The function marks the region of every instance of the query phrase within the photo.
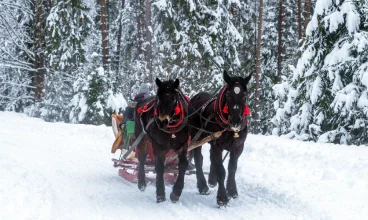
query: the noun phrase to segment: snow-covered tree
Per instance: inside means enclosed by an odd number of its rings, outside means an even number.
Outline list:
[[[287,81],[286,86],[277,85],[278,91],[288,91],[288,95],[283,95],[284,102],[280,104],[274,121],[277,126],[274,133],[282,133],[296,139],[351,144],[368,144],[368,138],[367,127],[368,111],[368,64],[367,60],[368,54],[368,36],[367,15],[366,11],[367,1],[337,1],[317,0],[315,10],[307,29],[307,34],[303,49],[303,53],[292,76]],[[282,126],[286,123],[290,125],[287,129]]]
[[[49,121],[68,121],[70,108],[69,104],[74,94],[72,85],[76,78],[78,72],[82,71],[86,61],[85,54],[85,46],[84,42],[91,28],[92,20],[88,14],[88,9],[81,0],[60,0],[55,2],[47,18],[46,29],[47,51],[45,55],[48,62],[48,73],[45,77],[45,92],[43,99],[38,105],[40,116]]]
[[[73,87],[76,92],[71,102],[71,110],[69,116],[70,121],[73,123],[80,123],[100,125],[101,124],[108,124],[111,122],[110,117],[111,113],[121,113],[125,108],[127,104],[122,93],[114,93],[110,82],[102,66],[100,66],[87,73],[81,72],[77,78],[78,80],[74,82]],[[91,57],[91,58],[97,67],[100,62],[100,58],[96,52]]]
[[[242,37],[234,25],[231,10],[238,10],[240,6],[240,1],[211,1],[213,2],[157,0],[159,1],[154,1],[153,6],[156,11],[154,18],[154,34],[156,38],[156,43],[162,66],[163,76],[168,75],[172,78],[180,78],[182,81],[182,89],[187,93],[192,95],[196,92],[204,89],[209,90],[218,87],[222,84],[221,74],[223,69],[234,70],[240,67],[240,62],[237,48],[242,41]]]
[[[11,0],[4,0],[0,2],[0,110],[11,110],[20,111],[33,97],[29,95],[29,90],[33,89],[29,72],[34,72],[35,70],[33,63],[35,59],[35,53],[30,47],[30,45],[33,41],[27,31],[27,25],[33,18],[33,13],[30,9],[30,2],[26,0],[19,0],[15,1]]]
[[[47,39],[48,43],[47,47],[48,51],[48,59],[51,72],[57,72],[69,74],[76,70],[79,66],[85,62],[85,57],[84,42],[86,37],[89,33],[92,24],[92,20],[88,14],[88,9],[82,0],[58,0],[52,8],[47,20],[47,33],[48,31]]]

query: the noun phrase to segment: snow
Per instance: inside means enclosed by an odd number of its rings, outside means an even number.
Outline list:
[[[330,16],[325,18],[325,19],[329,19],[330,24],[329,25],[329,32],[331,32],[331,33],[337,30],[340,24],[344,23],[344,19],[340,11],[337,11],[333,12]]]
[[[325,29],[329,28],[329,32],[333,32],[338,30],[338,25],[344,23],[344,15],[346,15],[346,23],[345,25],[350,35],[358,31],[359,29],[360,21],[360,17],[359,13],[356,8],[354,1],[346,1],[339,5],[339,2],[336,2],[336,6],[341,10],[331,12],[334,9],[330,7],[334,4],[332,0],[316,0],[315,12],[310,22],[308,25],[306,31],[307,35],[311,35],[313,30],[317,29],[319,25],[317,16],[325,14],[327,15],[324,17]]]
[[[245,145],[245,149],[239,160],[237,178],[239,198],[231,201],[229,207],[222,209],[216,208],[216,190],[212,188],[210,196],[198,195],[196,187],[195,176],[186,176],[184,191],[177,205],[167,201],[160,204],[155,203],[155,184],[149,184],[145,192],[140,192],[135,184],[128,182],[117,175],[117,169],[112,166],[111,157],[110,148],[114,138],[110,127],[56,123],[47,123],[41,120],[10,112],[0,112],[0,219],[125,219],[129,220],[154,219],[235,219],[368,219],[368,148],[363,146],[352,146],[303,142],[272,136],[249,135]],[[204,169],[209,170],[208,146],[204,146]],[[169,184],[166,188],[167,197],[171,190]]]
[[[346,27],[349,32],[349,33],[353,33],[357,31],[359,29],[360,19],[359,13],[356,10],[356,6],[354,5],[355,3],[351,1],[346,1],[342,4],[341,9],[341,11],[342,13],[347,15],[347,18]]]
[[[104,76],[105,72],[104,74],[104,68],[102,67],[98,67],[96,70],[99,76]]]
[[[313,105],[314,104],[315,104],[320,96],[322,95],[322,81],[320,76],[317,76],[313,84],[313,87],[310,98]]]
[[[111,90],[110,92],[109,90],[109,96],[107,102],[107,107],[110,107],[114,113],[119,113],[119,112],[127,107],[127,103],[123,95],[124,94],[119,93],[114,95]]]

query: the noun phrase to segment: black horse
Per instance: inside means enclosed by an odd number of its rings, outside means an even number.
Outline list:
[[[151,141],[155,160],[156,184],[156,194],[157,202],[162,202],[166,200],[163,174],[165,171],[164,163],[166,153],[171,149],[177,152],[179,159],[178,167],[179,171],[178,179],[174,185],[170,198],[172,202],[178,201],[181,195],[184,185],[184,175],[188,165],[188,161],[186,156],[188,148],[188,142],[189,132],[187,124],[187,102],[180,91],[178,90],[179,84],[179,80],[174,81],[172,80],[161,82],[157,77],[156,84],[158,88],[157,95],[137,104],[135,118],[135,136],[138,137],[142,131],[146,132],[145,136],[138,146],[139,171],[138,178],[138,188],[143,192],[146,186],[144,165],[145,166],[147,151],[147,142]]]
[[[222,135],[217,139],[210,142],[211,147],[210,152],[210,172],[208,182],[211,187],[215,187],[218,182],[217,204],[220,206],[226,206],[230,197],[235,199],[238,195],[235,178],[238,159],[243,150],[248,131],[246,117],[249,112],[247,105],[247,85],[252,75],[245,78],[235,76],[231,78],[225,70],[223,77],[227,85],[223,87],[216,97],[212,97],[212,93],[202,92],[194,96],[190,101],[190,114],[201,109],[198,114],[194,114],[190,120],[191,129],[190,132],[193,138],[198,132],[198,128],[202,128],[206,131],[214,132],[223,131]],[[202,170],[203,158],[201,151],[201,147],[194,149],[194,157],[196,168],[197,184],[200,194],[208,194],[209,189]],[[226,190],[224,183],[226,172],[223,163],[222,153],[224,149],[230,152],[230,158],[228,166],[228,176]],[[201,136],[201,139],[207,135],[204,131]]]

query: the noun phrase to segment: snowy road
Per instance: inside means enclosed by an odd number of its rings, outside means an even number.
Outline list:
[[[154,184],[149,184],[145,192],[140,192],[135,185],[122,179],[117,174],[118,170],[112,167],[110,148],[113,141],[113,135],[110,127],[100,126],[74,125],[58,123],[48,123],[20,114],[0,112],[0,219],[125,219],[130,220],[169,219],[173,220],[186,219],[214,220],[219,219],[338,219],[368,219],[368,147],[346,146],[309,143],[288,140],[277,137],[270,137],[250,135],[246,143],[246,148],[240,159],[237,179],[239,198],[230,202],[230,206],[223,210],[216,208],[216,189],[212,189],[210,196],[201,196],[197,192],[194,176],[186,176],[185,187],[179,203],[173,204],[169,201],[156,205]],[[208,147],[204,151],[206,168],[208,171]],[[171,190],[171,186],[166,186],[167,197]]]

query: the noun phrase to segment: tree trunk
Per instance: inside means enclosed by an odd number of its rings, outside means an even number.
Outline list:
[[[151,23],[151,0],[146,0],[146,42],[147,40],[146,49],[146,56],[147,68],[149,72],[149,76],[148,81],[151,83],[153,83],[152,70],[152,39],[151,32],[152,28]]]
[[[139,55],[143,52],[142,51],[141,44],[142,46],[141,37],[141,27],[140,14],[141,16],[140,9],[140,0],[137,0],[137,36],[138,40],[137,38],[138,44],[138,53]]]
[[[45,37],[44,28],[43,11],[43,7],[42,0],[38,0],[40,1],[37,1],[36,16],[36,34],[37,38],[36,65],[37,70],[36,74],[34,78],[35,94],[35,99],[39,100],[42,98],[43,94],[45,76],[46,72],[44,56],[45,54]]]
[[[308,24],[310,20],[311,8],[311,0],[305,0],[305,23],[304,25],[306,31],[306,29]],[[304,33],[305,36],[305,31]]]
[[[279,10],[278,21],[277,32],[278,30],[278,42],[277,61],[277,74],[276,78],[277,80],[281,77],[282,67],[282,63],[283,59],[284,51],[283,39],[284,31],[285,13],[284,0],[280,0],[279,4],[280,4]]]
[[[119,27],[117,39],[117,44],[116,57],[116,61],[117,75],[119,74],[120,70],[120,57],[121,43],[122,27],[122,22],[120,17],[119,23]],[[125,5],[125,0],[120,1],[122,2],[121,9],[124,9]]]
[[[262,29],[262,24],[263,4],[263,0],[260,0],[259,12],[258,25],[257,43],[256,60],[256,82],[255,101],[255,113],[254,133],[257,134],[259,133],[259,120],[260,122],[259,115],[259,110],[260,84],[260,58],[261,45]]]
[[[105,72],[108,68],[108,46],[108,37],[107,22],[106,5],[105,0],[100,0],[101,16],[101,23],[102,41],[102,61]]]
[[[302,38],[302,27],[301,12],[301,0],[298,0],[298,40],[300,41]]]

